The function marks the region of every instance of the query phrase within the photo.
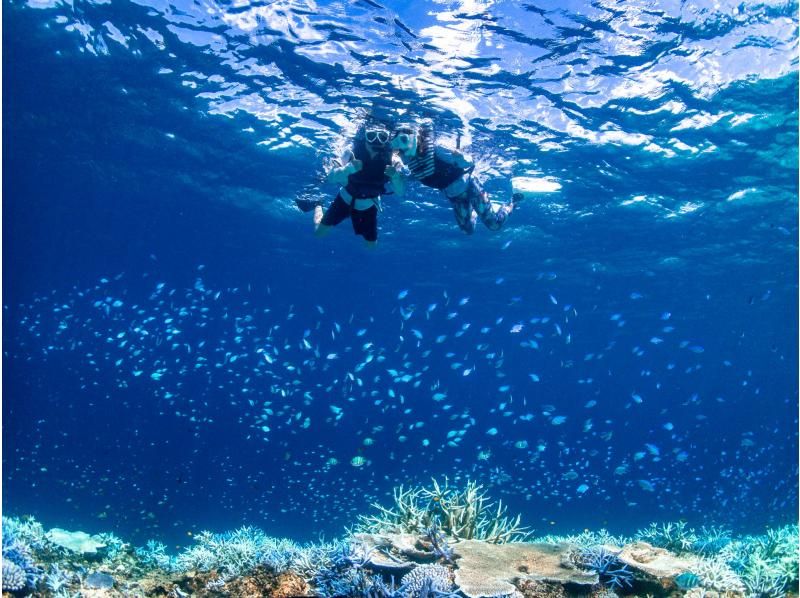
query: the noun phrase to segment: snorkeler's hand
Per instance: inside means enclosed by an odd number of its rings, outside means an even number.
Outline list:
[[[460,168],[469,168],[473,166],[473,162],[470,157],[465,155],[458,152],[455,152],[454,156],[455,160],[454,161],[455,165]]]
[[[363,164],[360,160],[354,159],[341,167],[332,169],[327,179],[331,182],[342,185],[347,185],[349,176],[357,172],[363,168]]]
[[[404,179],[401,175],[401,172],[394,166],[390,165],[385,168],[384,174],[389,178],[386,191],[394,194],[400,196],[404,195],[405,191],[405,183]]]

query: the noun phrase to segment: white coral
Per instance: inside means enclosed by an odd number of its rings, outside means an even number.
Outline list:
[[[740,577],[721,559],[698,559],[694,571],[700,579],[702,586],[708,589],[713,589],[722,592],[732,592],[745,593],[745,587]]]
[[[405,591],[405,595],[417,597],[424,594],[425,591],[450,592],[453,588],[453,582],[451,573],[446,567],[435,564],[418,566],[404,576],[401,581],[401,586]]]

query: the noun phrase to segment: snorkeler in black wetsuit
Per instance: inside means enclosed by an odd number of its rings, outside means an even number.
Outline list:
[[[417,130],[412,127],[402,127],[395,130],[391,144],[392,148],[398,150],[402,160],[412,177],[427,186],[441,190],[450,201],[459,227],[468,234],[473,234],[478,216],[489,230],[497,230],[501,228],[514,207],[513,201],[503,204],[493,203],[473,175],[474,163],[460,152],[435,145],[431,129],[424,127]],[[513,199],[520,198],[515,195]]]
[[[324,236],[335,226],[349,216],[351,220],[354,233],[363,237],[369,246],[375,246],[377,239],[377,214],[380,209],[381,194],[394,193],[401,185],[397,171],[393,163],[393,151],[389,144],[390,132],[383,124],[367,123],[359,128],[353,140],[351,148],[347,150],[328,174],[328,180],[342,185],[338,194],[327,210],[323,211],[321,203],[317,201],[299,200],[296,203],[301,210],[314,212],[315,235]]]

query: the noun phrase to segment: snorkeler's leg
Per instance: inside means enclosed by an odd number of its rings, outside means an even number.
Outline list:
[[[295,204],[301,212],[305,213],[312,212],[317,206],[321,206],[320,200],[299,198],[295,200]]]
[[[499,230],[505,222],[509,214],[513,211],[514,203],[499,204],[491,201],[487,193],[483,190],[475,179],[472,179],[467,189],[466,193],[469,198],[469,202],[486,227],[494,231]]]
[[[315,207],[313,216],[315,235],[319,237],[324,236],[335,226],[350,215],[351,208],[342,198],[339,194],[325,212],[320,205]]]
[[[377,246],[378,227],[377,226],[377,217],[378,209],[374,205],[366,210],[352,210],[351,215],[351,220],[354,233],[363,237],[368,248],[373,249]]]
[[[315,235],[319,237],[324,236],[328,233],[331,227],[327,226],[321,224],[324,214],[321,204],[320,206],[315,206],[313,215],[314,229]]]
[[[477,215],[470,204],[466,195],[461,195],[450,199],[453,208],[453,212],[457,223],[460,229],[469,235],[474,233]]]

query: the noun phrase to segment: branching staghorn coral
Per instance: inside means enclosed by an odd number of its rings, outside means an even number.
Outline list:
[[[187,549],[176,557],[167,556],[164,545],[151,540],[146,547],[137,549],[136,554],[145,568],[160,568],[171,572],[202,571],[219,570],[222,578],[227,579],[246,573],[260,565],[278,573],[285,571],[291,567],[300,548],[290,540],[273,538],[256,528],[250,527],[244,527],[220,535],[204,531],[195,536],[195,544]]]
[[[547,540],[551,543],[567,543],[576,545],[578,547],[590,547],[598,545],[606,545],[622,547],[629,543],[629,539],[622,536],[614,536],[604,529],[601,529],[597,532],[585,530],[580,534],[563,537],[559,536],[549,536]]]
[[[727,528],[714,526],[708,527],[704,526],[696,535],[696,539],[691,548],[692,552],[705,556],[710,556],[717,554],[732,542],[732,534]]]
[[[47,587],[51,592],[56,593],[66,590],[75,577],[75,574],[69,571],[62,569],[57,562],[50,569],[44,577],[45,583]]]
[[[785,576],[787,584],[791,583],[796,584],[798,580],[798,574],[800,559],[800,530],[797,525],[789,525],[782,528],[769,530],[765,535],[752,538],[753,547],[751,561],[755,562],[762,561],[777,575]]]
[[[176,572],[179,568],[175,557],[167,554],[166,547],[163,543],[153,540],[149,540],[145,547],[140,547],[135,549],[135,554],[140,561],[140,564],[146,569],[161,569],[168,572]]]
[[[42,527],[32,519],[27,522],[5,517],[2,520],[3,524],[2,545],[2,582],[3,590],[16,591],[21,590],[27,586],[34,587],[41,576],[42,571],[33,560],[32,550],[38,542],[38,530]]]
[[[424,536],[430,543],[434,553],[438,559],[441,559],[446,562],[453,562],[454,556],[454,551],[449,545],[445,535],[435,523],[433,526],[424,530]]]
[[[748,564],[742,576],[744,584],[747,589],[747,596],[755,598],[760,597],[770,598],[776,596],[780,596],[785,594],[785,589],[789,581],[786,575],[778,568],[774,567],[772,563],[756,556]]]
[[[710,589],[720,592],[732,592],[744,594],[745,587],[741,579],[734,570],[729,567],[724,561],[718,558],[714,559],[699,558],[691,570],[700,578],[701,584],[705,589]]]
[[[654,546],[664,548],[677,554],[684,553],[691,550],[698,540],[697,536],[693,529],[688,527],[686,521],[664,523],[660,525],[653,523],[647,528],[636,533],[636,539],[647,542]]]
[[[314,544],[309,544],[301,548],[294,554],[291,569],[296,572],[310,584],[320,571],[324,569],[333,567],[335,561],[349,550],[347,546],[350,542],[343,540],[334,540],[333,542]]]
[[[41,549],[48,543],[43,525],[31,517],[19,518],[2,516],[2,522],[3,534],[4,538],[15,538],[22,542],[26,545],[33,549]]]
[[[393,595],[387,593],[388,589],[382,582],[380,576],[372,575],[366,568],[374,548],[369,548],[360,543],[342,542],[337,542],[328,546],[328,550],[321,554],[323,558],[317,565],[310,580],[313,586],[324,596],[360,596],[382,598]]]
[[[357,530],[366,532],[416,533],[423,533],[434,526],[447,536],[456,540],[475,539],[496,543],[524,540],[530,534],[520,524],[520,516],[513,518],[506,516],[506,509],[499,500],[496,506],[488,500],[481,486],[474,482],[468,482],[466,488],[460,491],[450,488],[446,478],[443,486],[433,479],[431,488],[419,488],[405,489],[401,486],[394,491],[395,506],[389,509],[377,504],[372,505],[379,510],[379,515],[361,516]]]
[[[577,547],[571,554],[572,561],[581,567],[598,573],[601,583],[608,589],[621,589],[625,586],[631,587],[634,576],[618,558],[620,552],[611,552],[601,545]]]

